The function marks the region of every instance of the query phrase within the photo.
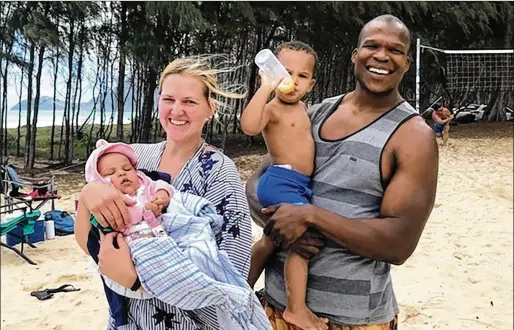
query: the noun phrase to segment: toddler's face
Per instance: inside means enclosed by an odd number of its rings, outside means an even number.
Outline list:
[[[295,103],[301,100],[307,93],[311,91],[315,83],[315,79],[313,78],[315,65],[315,60],[313,56],[304,51],[287,49],[282,49],[277,57],[279,60],[289,73],[293,79],[295,84],[295,88],[293,92],[285,94],[276,89],[277,96],[284,102],[289,103]]]
[[[140,185],[139,179],[134,168],[127,157],[125,155],[118,153],[107,153],[109,154],[102,155],[98,161],[97,169],[101,176],[105,178],[108,177],[113,185],[124,194],[128,194],[130,195],[134,194]]]

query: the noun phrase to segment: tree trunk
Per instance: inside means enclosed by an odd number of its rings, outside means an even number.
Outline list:
[[[65,148],[64,152],[65,154],[64,161],[66,165],[70,164],[70,155],[72,139],[70,127],[70,121],[71,99],[71,93],[73,74],[73,62],[75,46],[74,31],[75,26],[75,22],[71,20],[70,25],[70,32],[68,38],[69,45],[68,64],[68,70],[69,74],[67,84],[67,94],[65,116]]]
[[[108,80],[107,74],[108,76],[107,64],[109,60],[108,55],[104,58],[103,69],[103,80],[101,84],[101,87],[103,87],[103,91],[101,91],[100,112],[100,128],[98,132],[97,133],[97,138],[104,138],[105,134],[104,120],[105,114],[105,105],[109,86],[108,85]]]
[[[96,90],[99,80],[99,66],[97,66],[97,68],[95,76],[95,82],[93,86],[92,92],[93,104],[91,111],[87,118],[84,120],[80,126],[77,131],[77,134],[80,134],[91,117],[93,116],[93,120],[92,125],[94,125],[94,114],[96,111],[96,109],[98,98],[95,98],[95,94]],[[81,82],[80,89],[82,89],[82,79]]]
[[[9,61],[10,60],[6,59],[5,64],[5,69],[3,75],[3,92],[2,96],[1,109],[2,115],[0,116],[0,120],[2,124],[0,135],[0,142],[2,142],[1,154],[7,156],[7,148],[8,142],[7,138],[8,136],[7,121],[8,110],[7,103],[8,73]],[[11,40],[7,46],[6,53],[11,54],[12,49],[14,40]]]
[[[24,168],[27,169],[29,168],[29,161],[31,134],[31,121],[32,99],[32,76],[34,67],[35,47],[35,43],[31,42],[29,54],[28,79],[27,95],[26,130],[25,140],[24,155]]]
[[[53,102],[52,119],[52,123],[50,139],[50,160],[54,160],[54,152],[55,134],[55,130],[56,108],[56,104],[57,82],[58,77],[57,79],[59,61],[59,57],[60,55],[58,50],[56,50],[55,62],[54,66],[55,68],[54,72],[53,95]]]
[[[36,77],[36,91],[34,103],[34,110],[32,123],[30,145],[29,154],[28,169],[32,173],[35,162],[36,142],[37,126],[39,106],[40,95],[41,89],[41,78],[43,66],[45,47],[44,45],[40,46],[38,61],[38,69]]]
[[[137,105],[136,110],[137,108],[136,117],[136,140],[137,142],[141,142],[142,127],[143,109],[143,96],[145,84],[145,82],[148,78],[147,77],[143,75],[143,66],[140,62],[140,66],[138,72],[138,79],[139,85],[138,94],[136,102]]]
[[[82,31],[80,39],[79,52],[79,58],[77,68],[77,77],[75,95],[75,97],[78,91],[78,100],[76,99],[77,110],[75,114],[75,127],[74,132],[77,132],[79,125],[80,105],[82,97],[82,71],[83,67],[84,49],[84,32]],[[74,109],[75,111],[75,106]]]
[[[141,141],[144,142],[149,142],[150,136],[151,124],[152,114],[154,106],[154,95],[157,84],[156,81],[157,77],[157,73],[150,65],[147,69],[147,82],[145,90],[145,94],[142,123],[143,122]]]
[[[110,85],[109,92],[111,103],[111,116],[110,116],[108,132],[107,136],[107,140],[109,140],[114,126],[114,121],[115,107],[117,107],[117,104],[115,104],[114,96],[114,92],[113,88],[114,84],[114,65],[116,56],[115,55],[111,62],[110,71],[110,82],[109,87]]]
[[[87,143],[87,155],[91,154],[90,153],[90,149],[92,145],[93,129],[94,129],[96,113],[96,106],[93,111],[93,116],[92,123],[90,127],[90,130]],[[96,105],[96,101],[94,96],[93,94],[94,102]]]
[[[120,54],[118,79],[117,102],[118,115],[117,122],[117,129],[116,133],[118,141],[122,141],[124,136],[123,128],[124,108],[124,92],[125,72],[126,54],[125,45],[127,29],[126,26],[127,25],[126,21],[127,3],[123,1],[121,3],[121,31],[119,43]]]
[[[16,156],[19,157],[21,156],[21,115],[22,111],[21,106],[23,89],[24,73],[24,67],[22,66],[20,67],[21,75],[20,88],[19,92],[18,113],[18,125],[17,129],[16,150]],[[22,60],[25,61],[27,48],[25,46]]]
[[[57,154],[58,159],[62,159],[62,146],[64,130],[65,125],[66,109],[66,101],[65,103],[65,107],[63,115],[61,122],[59,133],[60,134],[59,138],[59,142],[58,155]]]
[[[130,139],[130,143],[134,143],[134,114],[135,98],[135,94],[136,90],[135,89],[136,71],[135,60],[132,66],[132,74],[130,84],[131,82],[131,88],[132,92],[131,97],[131,121],[130,125],[131,129]]]
[[[22,98],[23,84],[24,74],[24,70],[22,66],[21,68],[21,78],[19,96],[19,101],[18,105],[19,105],[18,111],[19,109],[18,118],[17,136],[16,147],[16,156],[19,157],[21,156],[20,150],[21,140],[21,115],[22,111],[21,106]],[[25,60],[25,51],[23,59]],[[26,52],[26,47],[25,50]]]

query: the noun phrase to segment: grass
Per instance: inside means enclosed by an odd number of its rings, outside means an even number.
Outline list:
[[[251,144],[249,137],[242,134],[233,134],[229,133],[227,137],[224,152],[229,156],[238,156],[244,154],[253,154],[254,152],[261,153],[266,150],[262,137],[254,137]],[[36,161],[50,159],[50,153],[51,127],[38,127],[36,134]],[[74,150],[71,160],[84,160],[88,158],[87,147],[91,125],[85,125],[80,138],[75,137],[72,141]],[[7,156],[16,156],[17,142],[17,128],[12,128],[8,130],[7,145]],[[64,158],[64,138],[61,150],[61,157],[58,157],[58,153],[60,141],[61,126],[55,126],[54,139],[54,159],[61,160]],[[24,156],[25,139],[26,131],[25,126],[22,126],[20,132],[20,156]],[[129,143],[129,139],[131,134],[131,123],[124,125],[124,142]],[[93,149],[96,141],[99,130],[99,125],[95,124],[91,141],[92,145],[90,149]],[[213,141],[208,142],[215,146],[220,147],[222,143],[219,136],[215,136]],[[116,141],[116,129],[114,128],[108,141]],[[155,132],[153,130],[150,135],[152,140]],[[162,141],[163,137],[158,136],[157,140]]]
[[[36,135],[36,158],[50,159],[51,133],[51,127],[38,127]],[[91,127],[91,125],[85,125],[80,138],[75,137],[71,142],[73,143],[74,154],[72,155],[72,159],[83,159],[87,158],[87,144]],[[7,154],[10,156],[16,156],[17,144],[18,137],[17,128],[7,129]],[[64,154],[64,131],[61,151],[62,157],[57,157],[60,142],[61,126],[56,126],[54,134],[54,159],[63,158]],[[20,131],[20,156],[24,156],[26,130],[24,125]],[[127,140],[131,133],[131,128],[130,123],[124,126],[125,143],[130,141]],[[93,136],[90,142],[94,144],[97,140],[96,136],[100,128],[98,124],[93,127]],[[116,134],[116,130],[114,127],[111,135],[111,139],[115,138]]]

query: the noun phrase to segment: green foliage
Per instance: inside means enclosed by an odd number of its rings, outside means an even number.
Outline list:
[[[300,40],[309,43],[317,51],[320,58],[317,75],[318,82],[308,100],[312,102],[341,93],[353,87],[354,81],[350,57],[360,30],[367,21],[382,14],[392,14],[402,19],[411,30],[412,40],[411,55],[414,59],[415,38],[421,38],[424,44],[447,49],[499,48],[512,47],[513,3],[505,2],[331,2],[236,1],[112,2],[83,1],[77,2],[21,2],[1,2],[0,10],[0,60],[7,59],[12,65],[27,66],[19,54],[28,42],[51,49],[47,54],[59,54],[63,57],[73,52],[73,74],[69,76],[75,79],[79,55],[77,50],[82,43],[85,53],[98,54],[97,91],[104,93],[115,88],[108,80],[117,81],[118,72],[109,72],[120,57],[122,45],[127,61],[127,78],[138,83],[143,92],[136,96],[139,107],[135,112],[134,130],[128,129],[126,135],[138,140],[142,136],[143,122],[155,121],[155,109],[144,109],[145,100],[153,96],[151,89],[159,78],[158,74],[169,62],[178,57],[204,53],[226,54],[232,64],[242,69],[223,80],[245,85],[251,93],[257,84],[256,71],[253,61],[256,52],[263,48],[273,48],[283,41]],[[219,121],[209,127],[209,134],[220,135],[227,129],[237,133],[239,116],[245,102],[231,103],[232,111],[220,116]],[[402,92],[408,100],[412,100],[414,92],[414,64],[403,81]],[[428,85],[440,78],[438,58],[427,53],[432,70],[423,78]],[[76,151],[84,150],[89,139],[89,129],[84,129],[82,137],[74,139]],[[38,147],[45,145],[45,129],[38,129]],[[15,43],[17,51],[8,51],[8,43]],[[121,24],[122,17],[126,17],[126,24]],[[96,140],[96,125],[92,138]]]

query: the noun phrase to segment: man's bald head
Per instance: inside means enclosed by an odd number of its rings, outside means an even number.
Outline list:
[[[408,41],[409,47],[410,45],[410,31],[404,23],[398,18],[394,16],[389,14],[385,14],[377,17],[369,21],[364,25],[359,34],[358,42],[357,47],[361,46],[362,39],[364,34],[369,26],[370,26],[377,23],[388,23],[396,25],[399,29],[401,29],[405,31],[405,35]]]

